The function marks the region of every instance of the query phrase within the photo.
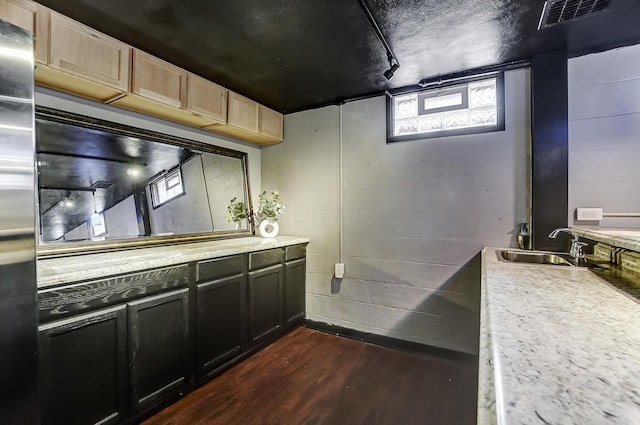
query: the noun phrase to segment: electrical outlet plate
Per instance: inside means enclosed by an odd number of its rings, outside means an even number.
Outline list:
[[[601,221],[603,217],[603,208],[577,208],[576,213],[576,219],[579,221]]]
[[[336,263],[335,266],[334,274],[336,278],[340,279],[344,277],[344,264],[342,263]]]

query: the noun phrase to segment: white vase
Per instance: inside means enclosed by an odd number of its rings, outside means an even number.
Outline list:
[[[279,230],[279,226],[276,220],[270,219],[265,219],[260,222],[258,229],[258,234],[262,237],[266,238],[277,237]]]

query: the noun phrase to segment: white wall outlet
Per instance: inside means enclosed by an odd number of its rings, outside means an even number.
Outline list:
[[[344,276],[344,264],[342,263],[336,263],[335,265],[334,274],[335,278],[342,279]]]
[[[603,208],[577,208],[576,217],[577,221],[598,221],[602,220],[603,216]]]

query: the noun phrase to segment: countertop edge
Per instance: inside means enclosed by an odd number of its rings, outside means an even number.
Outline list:
[[[487,247],[482,252],[480,360],[478,394],[478,425],[562,423],[598,424],[602,423],[635,424],[640,418],[640,331],[634,324],[640,323],[640,309],[638,303],[614,289],[589,270],[543,265],[501,263],[498,259],[494,248]]]
[[[288,236],[279,236],[272,238],[250,237],[164,246],[133,249],[132,250],[90,254],[56,258],[50,258],[37,260],[38,290],[71,283],[89,281],[111,276],[130,273],[160,267],[172,266],[202,260],[219,258],[239,254],[310,243],[310,239],[306,237]]]
[[[594,228],[578,226],[575,226],[571,228],[578,236],[604,243],[617,247],[640,252],[640,229],[612,228]]]

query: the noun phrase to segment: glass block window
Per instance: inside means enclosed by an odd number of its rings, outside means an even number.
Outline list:
[[[165,174],[148,185],[151,191],[152,206],[155,209],[184,194],[184,189],[180,169],[178,168]]]
[[[389,96],[388,109],[389,117],[388,142],[478,133],[504,130],[504,111],[503,74],[498,74],[492,77],[449,86],[444,88],[428,89],[417,92]]]

